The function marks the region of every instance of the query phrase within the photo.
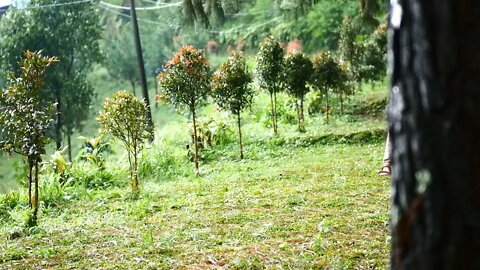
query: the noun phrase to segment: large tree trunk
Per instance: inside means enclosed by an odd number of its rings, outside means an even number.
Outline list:
[[[433,1],[411,0],[392,1],[390,17],[390,47],[392,74],[392,91],[389,109],[389,127],[393,146],[392,197],[392,240],[391,269],[480,269],[480,122],[478,118],[480,114],[480,36],[480,0],[461,0],[457,1],[443,0]]]

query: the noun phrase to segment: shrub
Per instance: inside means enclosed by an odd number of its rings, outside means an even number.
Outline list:
[[[244,159],[243,148],[241,126],[241,112],[246,108],[250,107],[252,103],[254,94],[252,87],[250,85],[252,78],[247,69],[245,59],[241,52],[233,52],[229,57],[227,61],[220,66],[213,76],[213,92],[216,103],[224,110],[228,110],[232,114],[237,117],[240,151],[240,159]]]
[[[52,103],[44,104],[41,101],[40,93],[45,83],[45,72],[57,59],[43,56],[40,52],[33,52],[27,51],[24,58],[20,62],[20,73],[17,78],[13,73],[10,76],[10,86],[4,91],[0,91],[0,122],[3,126],[0,136],[0,148],[10,153],[18,153],[26,158],[29,169],[28,179],[29,187],[29,205],[33,207],[32,223],[36,224],[38,211],[39,173],[39,165],[45,152],[45,147],[48,142],[47,130],[54,117],[54,108]],[[32,198],[32,181],[35,184],[34,195]]]
[[[160,85],[165,96],[176,106],[186,106],[192,115],[195,152],[194,159],[197,172],[199,168],[198,157],[198,144],[196,118],[197,118],[197,109],[206,99],[211,89],[210,85],[211,83],[210,66],[202,50],[198,50],[192,46],[188,45],[180,48],[170,61],[166,64],[163,72],[159,74],[159,79]]]
[[[297,111],[298,123],[298,128],[301,132],[305,131],[304,122],[304,103],[305,95],[309,92],[309,88],[306,84],[310,82],[313,71],[313,65],[311,60],[307,56],[302,53],[298,52],[294,52],[289,54],[288,54],[285,60],[284,80],[286,87],[288,93],[297,99],[295,105]]]
[[[144,103],[131,94],[124,91],[115,93],[112,98],[106,98],[103,105],[103,110],[97,118],[101,126],[102,132],[111,134],[122,142],[124,147],[127,151],[129,166],[129,176],[131,183],[132,192],[137,192],[139,188],[138,161],[139,152],[142,150],[145,140],[149,138],[148,132],[149,128],[147,113],[147,109]]]
[[[269,36],[264,39],[260,45],[260,49],[256,57],[257,64],[255,71],[255,75],[260,87],[266,89],[270,95],[272,115],[272,123],[274,134],[278,133],[276,106],[276,96],[280,88],[284,63],[283,59],[284,55],[284,51],[280,46],[279,42],[271,36]]]

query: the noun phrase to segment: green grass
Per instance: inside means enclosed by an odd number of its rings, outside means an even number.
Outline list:
[[[267,154],[263,160],[225,161],[203,165],[204,175],[165,182],[150,182],[144,184],[141,197],[137,200],[128,199],[129,188],[117,188],[99,192],[90,199],[85,199],[42,214],[40,229],[41,233],[12,240],[6,240],[13,227],[6,226],[0,230],[2,268],[57,267],[61,269],[84,268],[177,269],[213,268],[217,265],[233,269],[277,268],[304,269],[349,269],[386,268],[388,256],[388,181],[375,175],[382,149],[380,144],[367,145],[337,145],[283,150],[281,157],[269,158]]]
[[[5,220],[0,232],[0,268],[11,269],[49,268],[62,269],[215,269],[219,268],[234,269],[383,269],[387,268],[389,243],[388,230],[389,181],[375,175],[384,146],[379,138],[367,143],[353,139],[349,141],[331,141],[303,147],[289,144],[282,145],[247,143],[247,158],[241,161],[236,158],[236,144],[229,144],[211,160],[202,162],[201,175],[193,175],[193,165],[176,153],[178,162],[191,173],[174,174],[168,179],[147,177],[139,198],[131,198],[128,186],[95,190],[61,206],[42,209],[40,225],[32,232],[23,230],[17,239],[19,222]]]

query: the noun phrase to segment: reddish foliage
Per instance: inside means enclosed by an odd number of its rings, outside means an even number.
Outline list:
[[[212,53],[217,54],[218,52],[218,45],[216,41],[208,41],[206,47],[206,49],[208,53]]]
[[[302,51],[302,47],[300,42],[298,38],[295,38],[294,40],[288,43],[287,49],[287,53],[300,52]]]

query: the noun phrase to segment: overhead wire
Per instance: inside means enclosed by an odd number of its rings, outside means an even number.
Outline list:
[[[243,31],[251,32],[260,27],[277,21],[279,18],[278,16],[268,21],[246,27],[241,27],[233,28],[226,30],[205,30],[204,32],[219,34],[226,34],[238,32],[245,32]],[[92,3],[96,0],[79,0],[70,2],[49,4],[47,5],[30,6],[19,8],[12,9],[9,11],[22,10],[27,10],[36,9],[57,7],[62,6],[74,5],[86,3]],[[98,1],[98,7],[128,19],[131,19],[131,16],[123,13],[117,10],[130,10],[130,7],[120,6],[108,3],[104,1]],[[173,3],[159,3],[163,5],[159,5],[150,7],[137,7],[136,10],[140,11],[159,10],[168,8],[181,6],[181,2],[177,2]],[[167,25],[174,30],[176,26],[163,22],[150,20],[141,18],[137,18],[138,21],[158,25]],[[260,12],[248,13],[238,13],[232,17],[238,16],[251,15],[266,13],[268,11],[258,11]]]
[[[93,0],[78,0],[80,1],[76,1],[61,3],[57,3],[45,5],[30,6],[22,7],[14,7],[13,9],[9,9],[8,12],[19,10],[27,10],[38,9],[55,7],[64,6],[81,4],[86,3],[93,2]]]
[[[150,7],[136,7],[135,10],[138,11],[158,10],[166,8],[173,7],[181,6],[182,3],[180,2],[177,2],[173,3],[162,3],[163,5],[152,6]],[[108,3],[103,1],[99,1],[99,4],[106,6],[110,8],[124,10],[130,10],[130,7],[121,6]]]

